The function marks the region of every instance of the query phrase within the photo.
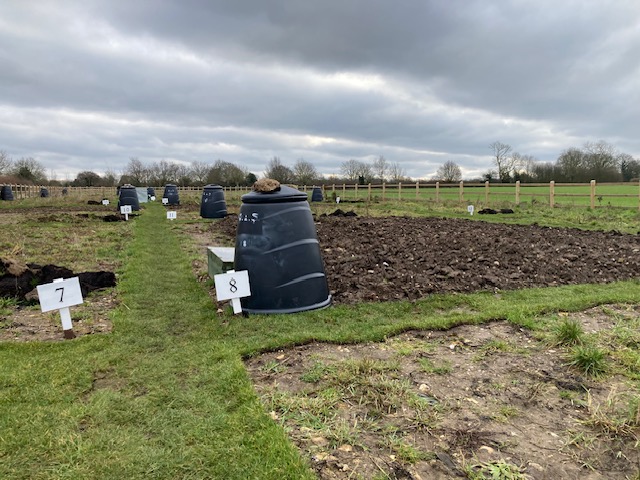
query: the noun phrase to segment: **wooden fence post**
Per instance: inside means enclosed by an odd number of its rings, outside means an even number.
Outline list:
[[[516,181],[515,197],[515,201],[516,205],[519,205],[520,201],[520,180]]]
[[[463,203],[464,201],[464,192],[463,181],[460,181],[459,184],[459,199],[460,203]]]
[[[382,201],[385,201],[386,185],[386,184],[383,180],[382,187]],[[640,206],[639,207],[640,209]]]
[[[439,182],[436,182],[435,187],[435,202],[438,203],[439,201],[439,186],[440,186]]]
[[[355,198],[357,201],[358,195],[358,184],[356,181],[354,189],[355,194]]]
[[[550,181],[549,194],[549,204],[551,208],[553,208],[555,204],[554,196],[555,194],[554,190],[555,184],[555,182],[554,181]]]
[[[343,183],[343,189],[342,198],[345,199],[346,197],[346,185],[347,184]]]
[[[591,209],[595,209],[595,202],[596,186],[596,182],[595,180],[591,180],[590,185],[590,205]]]
[[[371,201],[372,197],[371,190],[371,183],[368,183],[368,201]]]
[[[485,205],[488,206],[489,206],[489,198],[490,188],[489,181],[485,181]]]
[[[398,200],[401,200],[401,195],[402,183],[400,182],[398,182]]]
[[[419,181],[416,181],[416,200],[420,199],[419,198]]]

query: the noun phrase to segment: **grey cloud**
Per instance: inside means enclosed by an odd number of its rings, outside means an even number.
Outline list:
[[[60,163],[66,157],[71,171],[91,157],[96,164],[125,165],[129,156],[212,161],[218,158],[245,162],[255,170],[262,169],[272,154],[291,162],[301,156],[318,163],[324,173],[336,173],[342,160],[386,154],[392,161],[405,162],[408,174],[418,177],[447,160],[459,161],[465,171],[476,172],[490,168],[488,143],[498,140],[511,144],[517,150],[551,162],[564,148],[603,138],[632,155],[640,155],[637,133],[640,34],[637,29],[640,7],[636,1],[604,2],[437,1],[396,3],[380,0],[330,0],[320,3],[283,1],[173,1],[135,2],[90,0],[85,2],[18,2],[0,6],[0,88],[0,107],[18,116],[12,119],[0,114],[0,136],[0,148],[12,152],[40,152],[43,158]],[[333,140],[305,143],[305,135]],[[81,115],[94,115],[101,120],[86,122]],[[29,126],[45,128],[44,132],[29,131]],[[76,113],[67,118],[57,112]]]

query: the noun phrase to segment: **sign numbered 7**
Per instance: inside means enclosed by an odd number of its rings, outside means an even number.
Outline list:
[[[37,286],[37,290],[42,312],[57,310],[67,307],[82,304],[83,300],[82,294],[78,277],[74,277],[65,280]]]

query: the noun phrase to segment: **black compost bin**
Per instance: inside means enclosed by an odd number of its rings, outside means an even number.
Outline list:
[[[167,198],[167,205],[179,205],[179,199],[178,186],[171,184],[167,184],[164,188],[163,198]]]
[[[11,187],[8,185],[4,185],[0,190],[0,199],[3,200],[9,201],[13,201],[14,199],[13,193]]]
[[[200,212],[200,216],[203,218],[224,218],[227,214],[226,201],[225,203],[224,192],[221,186],[211,184],[204,186],[203,191]]]
[[[120,187],[119,191],[118,204],[118,211],[122,205],[123,206],[130,205],[132,211],[140,211],[139,201],[136,188],[137,187],[127,184]]]
[[[155,191],[153,187],[147,187],[147,198],[150,199],[151,197],[155,197]]]
[[[243,195],[237,230],[234,267],[236,271],[248,270],[252,296],[241,299],[243,310],[249,313],[292,313],[329,306],[331,299],[329,292],[315,226],[306,194],[290,187],[282,186],[280,191],[268,193],[253,192]]]
[[[40,191],[40,196],[41,198],[45,198],[49,197],[49,192],[47,188],[41,188]]]
[[[312,191],[311,200],[313,202],[322,202],[323,200],[323,196],[322,189],[319,187],[314,187]]]

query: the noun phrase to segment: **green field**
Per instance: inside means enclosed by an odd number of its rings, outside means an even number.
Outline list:
[[[336,306],[325,310],[287,315],[234,317],[228,312],[216,313],[206,288],[193,276],[192,263],[202,259],[184,228],[200,221],[195,208],[172,223],[166,220],[164,207],[157,203],[145,205],[140,215],[128,224],[90,223],[84,233],[64,224],[64,213],[48,219],[45,212],[3,223],[0,235],[1,250],[39,261],[62,261],[90,268],[93,261],[114,264],[119,279],[116,291],[120,304],[110,315],[115,328],[111,334],[87,336],[66,342],[0,342],[0,478],[15,479],[248,479],[288,479],[315,478],[309,463],[288,438],[283,424],[274,422],[253,389],[242,360],[251,355],[315,341],[343,343],[378,341],[411,329],[443,329],[462,324],[479,324],[500,318],[535,331],[537,322],[552,330],[561,320],[556,312],[575,312],[601,304],[637,304],[640,286],[637,281],[504,292],[430,296],[417,302],[397,302]],[[636,209],[547,209],[527,202],[513,216],[482,220],[637,232],[640,220]],[[468,216],[465,205],[448,206],[412,199],[408,190],[406,202],[344,204],[364,215],[401,215]],[[614,372],[638,383],[640,359],[636,347]],[[3,211],[25,212],[41,203],[33,199],[22,202],[0,202]],[[335,210],[335,203],[313,204],[315,214]],[[11,301],[0,307],[0,321],[10,321]],[[82,207],[67,200],[49,202],[54,208]],[[227,195],[228,209],[237,211],[239,196]],[[47,239],[74,250],[47,248]],[[196,195],[181,197],[182,204],[199,200]]]
[[[483,207],[516,206],[516,184],[501,184],[491,183],[488,188],[483,184],[469,184],[463,185],[462,198],[461,202],[459,185],[443,185],[439,187],[436,199],[436,186],[421,184],[417,189],[415,184],[403,184],[400,189],[395,185],[387,185],[384,189],[379,185],[372,185],[370,192],[367,185],[356,188],[352,185],[338,185],[325,187],[326,196],[332,198],[333,193],[345,200],[397,201],[414,200],[429,202],[439,201],[452,203],[468,203]],[[640,187],[636,184],[604,184],[595,186],[594,207],[613,207],[640,208]],[[588,208],[591,204],[591,189],[589,184],[574,185],[570,184],[559,184],[554,187],[554,205],[560,207],[583,206]],[[520,189],[519,204],[529,204],[550,205],[550,185],[535,185],[521,184]]]

